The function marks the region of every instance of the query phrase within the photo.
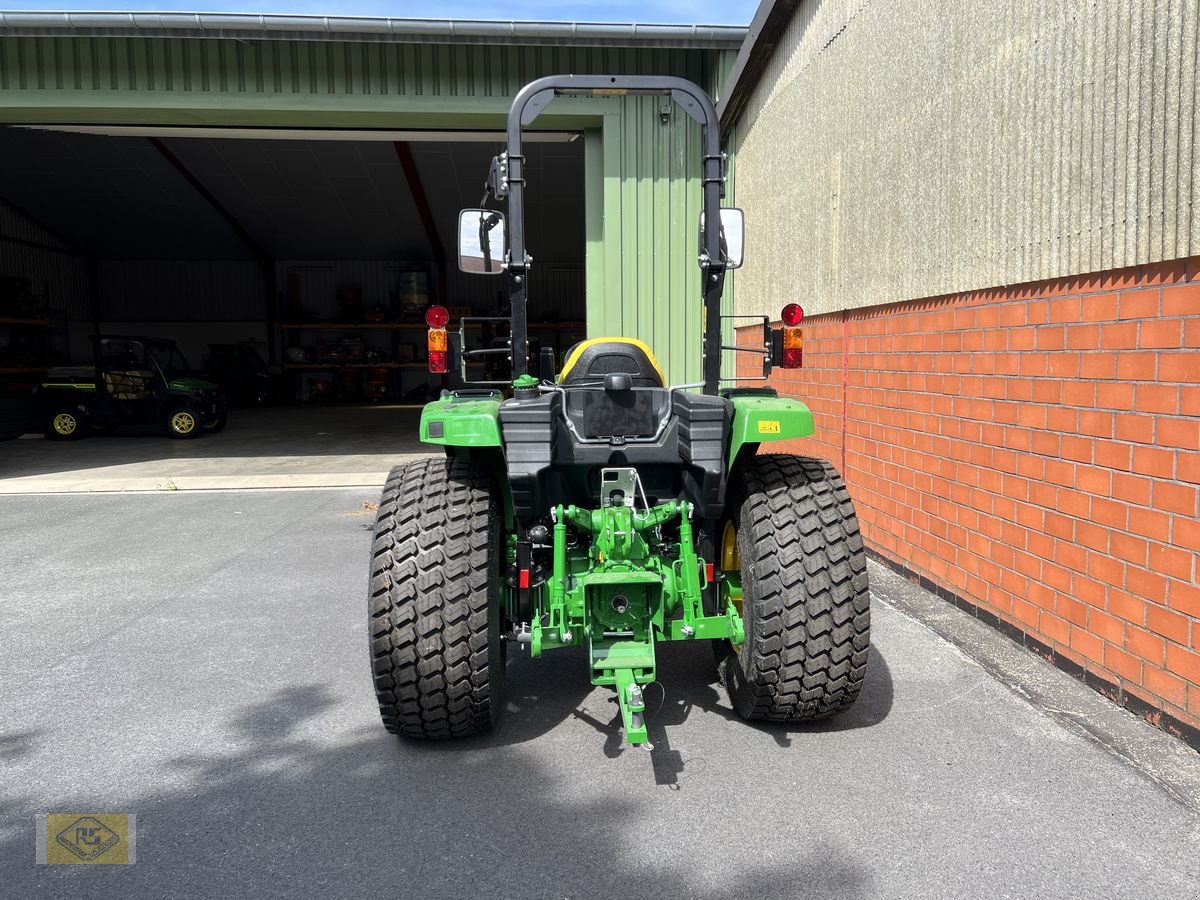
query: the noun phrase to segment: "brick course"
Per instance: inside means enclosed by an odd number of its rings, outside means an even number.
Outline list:
[[[875,553],[990,614],[1091,679],[1109,683],[1126,705],[1184,730],[1200,728],[1200,272],[1200,257],[1160,264],[824,315],[804,320],[804,369],[775,372],[771,382],[782,394],[803,399],[814,412],[814,437],[768,448],[826,457],[842,470],[854,496],[865,539]],[[740,353],[739,375],[753,375],[755,360]],[[754,340],[752,327],[738,333],[744,344]]]

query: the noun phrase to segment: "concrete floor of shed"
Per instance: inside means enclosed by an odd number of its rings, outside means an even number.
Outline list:
[[[420,408],[396,405],[319,406],[295,405],[256,409],[234,409],[224,432],[191,440],[174,440],[153,428],[96,434],[81,441],[60,442],[32,436],[0,443],[0,494],[317,487],[381,486],[391,466],[428,454],[429,450],[416,439]]]

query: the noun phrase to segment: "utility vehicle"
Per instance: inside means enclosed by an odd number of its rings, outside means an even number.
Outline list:
[[[746,719],[801,720],[822,718],[850,706],[860,692],[868,660],[870,611],[865,555],[851,500],[839,474],[824,460],[791,455],[761,455],[760,445],[811,435],[814,421],[806,405],[767,388],[722,387],[722,295],[726,270],[741,263],[742,212],[721,206],[726,170],[713,103],[696,84],[674,77],[552,76],[533,81],[517,93],[508,115],[505,151],[491,161],[486,193],[507,208],[464,210],[460,216],[460,269],[507,276],[511,315],[500,320],[511,336],[499,352],[512,359],[512,384],[451,390],[423,408],[419,438],[444,449],[444,455],[399,466],[386,479],[375,528],[369,590],[370,655],[384,727],[412,739],[468,736],[492,727],[502,710],[506,655],[515,646],[534,656],[563,647],[586,647],[587,678],[615,690],[625,737],[631,745],[647,744],[646,686],[657,679],[655,646],[662,641],[710,641],[733,707]],[[702,129],[700,266],[705,317],[702,383],[667,385],[650,346],[630,338],[591,338],[571,348],[559,373],[550,347],[539,354],[536,376],[529,371],[526,296],[531,262],[525,243],[522,131],[557,94],[629,94],[669,95]],[[780,330],[761,320],[763,372],[802,365],[801,308],[789,303]],[[481,318],[463,318],[455,341],[448,340],[446,310],[433,306],[427,315],[430,369],[443,372],[494,349],[468,350],[465,328]]]
[[[232,344],[208,344],[208,354],[203,363],[205,379],[214,383],[222,394],[234,405],[249,406],[264,406],[285,401],[288,392],[286,380],[279,372],[272,371],[255,346],[248,343]]]
[[[159,424],[171,437],[185,439],[222,430],[227,422],[227,402],[215,384],[195,376],[173,341],[149,337],[120,335],[98,335],[93,337],[94,365],[52,368],[35,393],[48,438],[69,441],[87,436],[92,430],[131,425]]]

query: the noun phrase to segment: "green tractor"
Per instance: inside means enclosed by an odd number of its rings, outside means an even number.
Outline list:
[[[508,114],[506,150],[491,162],[487,194],[507,204],[507,216],[495,209],[464,210],[460,217],[460,267],[467,272],[508,275],[510,317],[461,319],[456,344],[447,338],[448,314],[438,306],[428,310],[430,370],[446,372],[456,357],[465,375],[467,360],[499,352],[512,359],[512,386],[450,390],[422,410],[420,437],[446,454],[393,468],[384,488],[374,533],[369,590],[370,651],[376,694],[385,728],[411,739],[447,739],[491,729],[502,710],[507,649],[514,644],[535,657],[555,648],[586,647],[590,683],[614,688],[626,741],[647,745],[646,687],[657,679],[656,644],[665,641],[710,641],[733,708],[747,720],[800,721],[824,718],[853,704],[864,681],[869,651],[869,595],[865,553],[851,500],[838,472],[822,459],[758,453],[761,444],[813,434],[813,418],[805,404],[765,388],[721,388],[721,300],[726,270],[741,263],[741,211],[720,207],[726,177],[716,115],[709,97],[694,83],[675,77],[550,76],[521,89]],[[705,316],[702,383],[668,386],[649,346],[628,338],[589,339],[571,348],[559,373],[550,347],[540,354],[536,376],[529,372],[525,290],[531,260],[525,248],[523,128],[558,94],[650,93],[668,96],[703,128],[701,265]],[[763,317],[762,367],[801,365],[800,307],[789,305],[777,330]],[[510,337],[503,348],[467,349],[465,328],[482,320],[507,325]]]

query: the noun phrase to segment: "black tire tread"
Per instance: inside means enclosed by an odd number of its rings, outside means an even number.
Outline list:
[[[393,468],[386,481],[376,520],[370,573],[369,636],[375,689],[383,722],[388,731],[417,739],[450,739],[488,731],[499,708],[498,692],[504,659],[496,652],[498,625],[490,621],[489,591],[498,572],[493,532],[499,528],[489,472],[475,462],[433,457]]]
[[[724,678],[739,714],[748,719],[784,721],[817,720],[843,710],[856,700],[865,678],[870,644],[869,588],[865,552],[852,501],[840,475],[828,461],[791,455],[759,455],[741,470],[745,486],[735,501],[748,637],[739,654],[729,654],[722,662]]]

